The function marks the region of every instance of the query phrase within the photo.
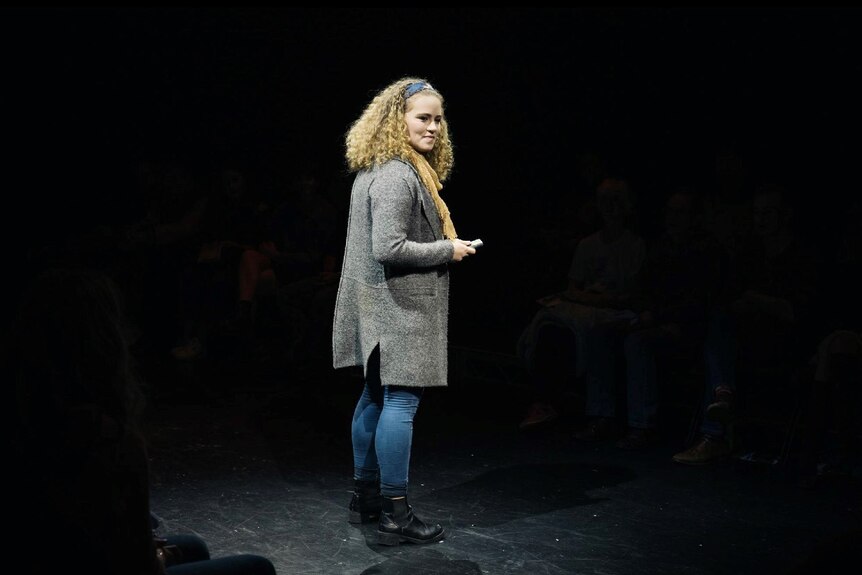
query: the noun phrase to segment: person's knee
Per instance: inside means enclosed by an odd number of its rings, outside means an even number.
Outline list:
[[[391,409],[410,412],[415,412],[421,399],[423,388],[419,387],[398,386],[390,385],[385,387],[384,394],[384,405]]]
[[[210,558],[210,552],[206,543],[202,537],[192,534],[175,534],[166,537],[168,545],[174,545],[179,548],[182,558],[182,562],[191,562],[207,560]]]

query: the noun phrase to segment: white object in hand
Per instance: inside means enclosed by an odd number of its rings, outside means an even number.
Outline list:
[[[484,245],[482,240],[481,239],[478,239],[471,241],[470,245],[472,246],[470,247],[478,248],[483,246]]]

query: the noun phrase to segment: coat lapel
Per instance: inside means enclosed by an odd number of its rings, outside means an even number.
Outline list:
[[[442,225],[439,214],[430,193],[425,187],[415,167],[409,162],[398,159],[410,167],[416,177],[419,187],[423,214],[431,229],[436,240],[442,239],[443,234]]]
[[[420,194],[423,214],[428,222],[436,240],[442,239],[442,225],[436,206],[425,187],[420,184]]]

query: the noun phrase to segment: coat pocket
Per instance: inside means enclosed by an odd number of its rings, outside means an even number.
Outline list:
[[[385,268],[386,286],[390,290],[418,295],[423,295],[434,296],[437,292],[437,272],[435,268],[418,270],[414,268],[401,268],[389,266]]]

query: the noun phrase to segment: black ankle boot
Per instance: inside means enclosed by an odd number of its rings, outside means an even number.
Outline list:
[[[426,524],[413,513],[412,508],[407,502],[406,497],[395,499],[383,496],[383,507],[378,529],[379,541],[380,545],[397,545],[402,542],[408,542],[419,544],[435,542],[441,540],[445,535],[443,527],[438,524],[431,526]]]
[[[375,521],[380,517],[382,506],[382,497],[379,491],[379,486],[377,481],[366,481],[354,480],[354,491],[349,506],[349,522],[354,524],[365,523]]]

